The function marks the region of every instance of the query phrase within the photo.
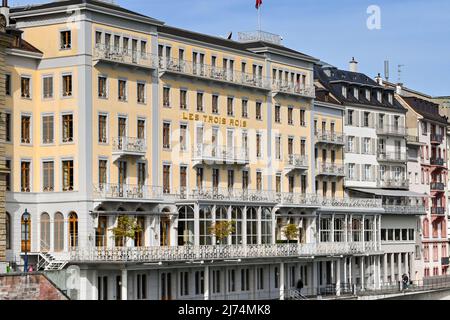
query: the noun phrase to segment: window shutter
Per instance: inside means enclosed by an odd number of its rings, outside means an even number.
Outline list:
[[[371,181],[376,181],[376,167],[377,166],[373,165],[371,167]]]
[[[372,144],[371,149],[371,154],[374,155],[376,154],[377,142],[378,141],[374,138],[371,139]]]
[[[354,146],[355,153],[359,154],[361,149],[361,143],[360,139],[361,141],[360,137],[356,137],[354,138],[355,148]]]
[[[360,181],[361,179],[360,180],[361,174],[361,166],[360,164],[356,164],[355,166],[356,170],[355,168],[356,171],[355,176],[356,179],[354,180]]]

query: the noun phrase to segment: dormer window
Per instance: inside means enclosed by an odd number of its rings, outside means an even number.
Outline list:
[[[388,99],[390,104],[393,104],[393,94],[391,93],[388,94]]]
[[[369,89],[366,89],[365,92],[366,99],[369,101],[371,100],[371,93]]]
[[[70,49],[71,47],[71,31],[62,31],[60,34],[61,42],[60,47],[62,50],[66,49]]]
[[[342,94],[346,99],[347,97],[347,87],[343,86],[342,89]]]
[[[377,91],[377,99],[381,104],[382,100],[382,95],[381,91]]]
[[[354,88],[354,93],[353,93],[355,98],[358,99],[359,99],[359,92],[358,88]]]

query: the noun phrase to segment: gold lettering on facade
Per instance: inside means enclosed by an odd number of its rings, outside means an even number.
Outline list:
[[[205,123],[216,124],[227,125],[237,127],[246,128],[248,124],[247,121],[235,119],[233,118],[225,118],[217,116],[207,115],[203,115],[195,113],[189,113],[183,112],[182,115],[182,119],[184,120],[197,121],[201,121]]]

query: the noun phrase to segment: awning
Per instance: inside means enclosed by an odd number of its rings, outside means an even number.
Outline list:
[[[410,191],[402,190],[392,190],[382,189],[360,188],[349,188],[349,190],[370,194],[377,196],[382,196],[403,197],[421,197],[419,198],[426,196],[426,194],[423,194]]]

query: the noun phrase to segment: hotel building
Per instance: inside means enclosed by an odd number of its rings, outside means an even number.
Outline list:
[[[5,10],[17,31],[18,48],[11,49],[7,58],[7,106],[9,138],[6,145],[7,164],[11,171],[7,183],[7,259],[20,267],[26,252],[36,269],[61,270],[73,266],[79,267],[79,280],[71,297],[80,299],[285,299],[301,278],[307,294],[316,295],[328,290],[338,295],[354,285],[359,289],[380,288],[383,282],[392,282],[414,269],[418,207],[409,203],[411,196],[405,183],[406,168],[405,109],[399,106],[390,90],[383,90],[364,76],[373,103],[365,101],[360,110],[337,93],[329,79],[314,79],[317,59],[283,46],[279,36],[261,32],[240,34],[237,41],[197,33],[168,26],[160,21],[103,1],[85,0],[67,0]],[[347,159],[348,136],[360,137],[356,130],[362,130],[370,141],[359,141],[371,166],[366,172],[365,160]],[[139,227],[132,237],[119,237],[115,232],[123,217],[132,217]],[[210,230],[231,221],[235,228],[224,236]],[[355,130],[349,122],[351,108],[360,127]],[[286,230],[291,224],[299,233],[292,238]],[[396,190],[400,196],[391,199],[385,189]],[[25,209],[32,215],[29,222],[22,220]],[[382,114],[386,125],[378,128],[381,118],[373,114]],[[346,178],[351,162],[356,172]]]

